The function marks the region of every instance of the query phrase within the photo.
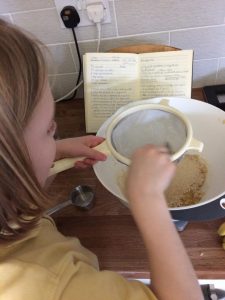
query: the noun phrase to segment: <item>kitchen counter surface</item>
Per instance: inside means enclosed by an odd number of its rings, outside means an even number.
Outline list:
[[[121,204],[119,200],[103,187],[96,177],[92,169],[79,171],[74,169],[58,174],[48,190],[53,196],[56,203],[66,201],[73,187],[80,185],[89,185],[95,190],[95,206],[89,211],[80,211],[76,208],[72,206],[67,207],[58,212],[53,215],[59,230],[65,235],[78,237],[83,245],[92,251],[98,256],[101,269],[113,270],[118,272],[129,278],[149,278],[149,270],[146,252],[137,228],[128,209]],[[222,240],[217,234],[217,230],[219,226],[225,219],[220,220],[189,223],[183,232],[179,233],[193,264],[195,270],[199,279],[225,279],[225,252],[222,248]],[[58,124],[58,131],[60,138],[85,135],[84,110],[83,99],[78,99],[57,103],[56,108],[56,120]],[[200,100],[203,100],[202,89],[194,89],[192,98]]]

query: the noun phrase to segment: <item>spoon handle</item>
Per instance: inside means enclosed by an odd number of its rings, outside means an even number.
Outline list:
[[[70,200],[68,200],[66,201],[61,203],[52,208],[48,209],[46,212],[47,215],[51,215],[56,212],[67,206],[71,205],[72,204]]]

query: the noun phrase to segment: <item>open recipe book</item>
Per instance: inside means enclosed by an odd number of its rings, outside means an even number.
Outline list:
[[[164,97],[167,96],[191,97],[193,50],[181,50],[179,51],[158,52],[141,54],[123,53],[88,53],[84,55],[83,60],[84,90],[86,132],[96,132],[104,121],[114,113],[120,107],[132,101],[152,98],[160,96]]]

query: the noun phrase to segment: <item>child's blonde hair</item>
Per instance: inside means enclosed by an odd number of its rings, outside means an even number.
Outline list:
[[[47,73],[46,66],[39,42],[30,37],[14,26],[0,20],[0,243],[21,238],[26,233],[36,225],[47,205],[48,199],[42,190],[34,174],[28,152],[23,137],[23,130],[30,118],[42,94],[43,88],[47,79]]]

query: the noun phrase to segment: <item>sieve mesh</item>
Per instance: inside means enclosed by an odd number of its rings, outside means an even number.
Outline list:
[[[116,151],[127,158],[131,158],[134,151],[138,148],[147,144],[151,144],[159,146],[164,146],[169,147],[171,154],[175,153],[186,143],[187,132],[185,123],[176,115],[170,112],[165,111],[158,109],[153,109],[151,108],[137,111],[120,120],[118,124],[114,128],[112,132],[111,139],[112,144]]]

